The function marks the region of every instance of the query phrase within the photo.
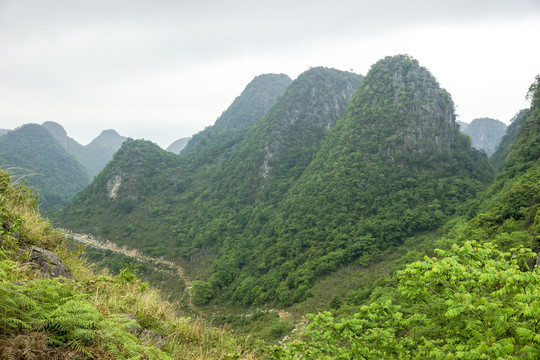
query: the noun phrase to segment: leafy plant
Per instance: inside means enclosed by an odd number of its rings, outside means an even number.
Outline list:
[[[531,272],[526,265],[527,259],[537,255],[525,248],[515,249],[511,252],[501,252],[489,243],[481,244],[468,242],[461,246],[455,245],[448,251],[437,250],[438,258],[429,258],[409,264],[399,275],[399,289],[411,302],[424,304],[422,311],[412,315],[403,314],[399,307],[389,302],[381,304],[375,303],[363,307],[352,317],[347,317],[337,320],[328,312],[309,317],[313,319],[305,334],[306,340],[287,344],[287,348],[275,347],[270,351],[273,359],[318,359],[325,358],[358,359],[390,358],[397,359],[499,358],[512,359],[534,359],[540,357],[540,271],[537,267]]]

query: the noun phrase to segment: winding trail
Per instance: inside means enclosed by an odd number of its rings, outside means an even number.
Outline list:
[[[146,263],[150,265],[159,264],[163,265],[176,272],[179,278],[184,282],[188,296],[189,306],[192,311],[198,312],[192,302],[191,286],[191,282],[187,276],[184,269],[180,265],[164,259],[152,257],[141,253],[139,250],[125,246],[120,247],[115,243],[109,240],[99,240],[90,235],[86,234],[75,233],[65,229],[59,229],[63,234],[77,242],[102,250],[109,250],[113,252],[122,254],[138,261]]]
[[[58,229],[61,233],[77,242],[102,250],[109,250],[116,253],[122,254],[135,260],[148,264],[154,267],[157,263],[162,265],[177,273],[178,277],[184,282],[188,296],[189,308],[195,313],[201,315],[192,302],[191,282],[182,266],[162,258],[157,258],[142,254],[139,250],[125,246],[120,247],[115,243],[109,240],[97,239],[90,235],[86,234],[75,233],[65,229]],[[284,347],[286,341],[290,339],[293,334],[300,332],[295,337],[301,336],[302,330],[308,323],[307,317],[303,316],[293,322],[295,316],[291,313],[284,310],[272,309],[265,309],[264,312],[273,312],[278,314],[280,319],[285,322],[294,324],[294,329],[287,334],[279,343]],[[249,316],[253,313],[248,313],[243,316]]]

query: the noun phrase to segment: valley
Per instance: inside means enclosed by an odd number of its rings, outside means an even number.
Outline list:
[[[70,138],[55,125],[21,127],[0,137],[0,146],[31,128],[41,138],[46,154],[54,151],[72,164],[87,179],[48,215],[61,236],[73,241],[56,240],[48,246],[58,251],[75,270],[80,286],[95,297],[110,284],[135,288],[141,300],[150,288],[158,288],[160,298],[150,305],[170,310],[158,320],[144,310],[129,307],[145,330],[163,335],[176,357],[191,340],[167,331],[188,316],[220,332],[236,358],[296,359],[349,358],[443,359],[459,354],[465,358],[533,358],[540,353],[539,273],[535,263],[540,246],[536,240],[540,229],[540,77],[529,88],[530,109],[519,111],[509,126],[488,117],[458,125],[453,99],[430,71],[409,55],[394,55],[378,60],[365,75],[323,67],[311,67],[293,80],[283,74],[257,75],[212,125],[168,152],[148,140],[123,139],[116,133],[104,132],[101,138],[112,139],[118,148],[90,181],[87,169],[57,141],[70,142]],[[18,247],[43,242],[17,229],[29,217],[10,213],[11,206],[3,206],[1,242],[10,246],[10,259],[17,259]],[[6,193],[19,189],[29,203],[37,201],[35,192],[12,186],[5,174]],[[218,352],[227,347],[206,344],[204,332],[192,340]],[[97,301],[90,306],[104,313],[111,313]],[[56,130],[56,139],[44,127]]]
[[[187,294],[189,307],[193,312],[197,312],[191,300],[191,285],[189,280],[186,276],[185,271],[179,264],[160,258],[151,257],[143,254],[138,250],[124,246],[120,247],[114,242],[104,239],[97,239],[90,235],[74,233],[64,229],[59,229],[66,237],[84,245],[105,251],[111,251],[115,253],[121,254],[128,258],[138,262],[144,263],[148,265],[152,268],[152,271],[157,271],[164,272],[171,276],[176,276],[185,284],[185,293]],[[161,265],[167,269],[165,270],[158,266]]]

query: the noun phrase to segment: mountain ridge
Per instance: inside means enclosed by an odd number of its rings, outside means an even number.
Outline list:
[[[56,122],[48,121],[42,124],[53,136],[63,148],[76,158],[87,171],[90,177],[93,178],[102,170],[113,155],[120,147],[120,145],[128,138],[119,135],[114,129],[104,130],[86,146],[80,144],[75,140],[68,136],[63,126]]]
[[[44,126],[36,124],[26,124],[0,137],[0,154],[4,167],[10,167],[12,176],[16,178],[26,179],[39,192],[41,199],[40,203],[44,210],[48,212],[57,210],[70,202],[77,192],[83,189],[89,182],[88,174],[79,162],[65,149],[57,141]]]

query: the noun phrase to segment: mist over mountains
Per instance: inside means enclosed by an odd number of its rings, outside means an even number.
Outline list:
[[[538,315],[521,309],[538,306],[537,235],[540,228],[540,144],[540,77],[529,87],[530,108],[518,112],[509,126],[490,118],[476,119],[469,124],[457,122],[452,96],[440,86],[435,76],[410,55],[395,55],[376,61],[365,76],[325,67],[312,67],[293,80],[282,74],[257,75],[213,124],[191,138],[180,139],[165,150],[150,141],[127,139],[113,130],[105,130],[86,147],[75,142],[58,123],[28,124],[0,135],[0,156],[12,179],[5,172],[3,184],[11,182],[29,205],[34,201],[30,192],[15,185],[28,181],[41,195],[40,209],[53,219],[55,225],[95,237],[94,241],[122,250],[122,255],[97,247],[88,251],[87,259],[100,268],[108,268],[126,282],[137,282],[133,262],[122,270],[122,263],[143,259],[169,267],[167,271],[144,265],[144,276],[184,311],[211,316],[215,324],[233,327],[237,332],[276,343],[289,335],[292,339],[287,345],[271,348],[269,358],[330,358],[339,353],[355,359],[360,352],[370,358],[400,356],[430,359],[435,351],[450,359],[457,345],[472,358],[482,354],[521,358],[539,346],[530,334],[537,331]],[[21,238],[9,206],[2,205],[0,241],[11,246]],[[375,334],[386,334],[384,344],[372,340],[367,332],[356,333],[350,342],[336,341],[336,331],[344,324],[373,329]],[[305,312],[333,311],[320,313],[306,327]],[[502,338],[491,351],[483,345],[495,336]],[[514,287],[508,278],[527,285]],[[483,322],[473,314],[484,314]]]
[[[291,82],[281,75],[267,75],[255,78],[215,124],[192,138],[177,161],[148,142],[132,142],[115,156],[98,178],[58,215],[63,226],[96,234],[159,256],[164,255],[187,262],[187,268],[194,277],[206,281],[213,290],[212,298],[247,305],[274,301],[287,306],[310,297],[310,289],[319,278],[352,261],[368,262],[389,247],[397,246],[416,234],[437,229],[451,217],[467,211],[467,203],[493,180],[493,172],[485,156],[470,147],[468,138],[459,132],[450,95],[440,87],[429,71],[412,58],[400,55],[386,58],[376,63],[365,77],[328,68],[312,68]],[[247,108],[245,104],[263,104]],[[265,90],[272,89],[270,98]]]

